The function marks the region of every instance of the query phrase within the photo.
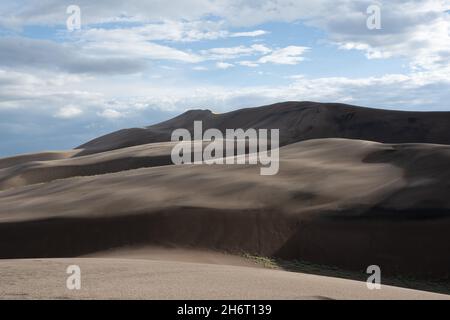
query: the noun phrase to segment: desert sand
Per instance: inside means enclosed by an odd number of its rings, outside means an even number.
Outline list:
[[[312,105],[283,104],[277,115],[273,106],[243,110],[238,118],[234,112],[224,116],[195,111],[148,129],[145,135],[123,131],[93,141],[75,150],[14,157],[0,160],[0,273],[5,280],[0,287],[0,296],[4,298],[74,298],[59,282],[66,277],[64,265],[78,263],[85,266],[86,286],[75,298],[290,298],[392,299],[441,298],[424,292],[387,287],[379,292],[368,291],[364,282],[264,269],[240,257],[243,253],[289,260],[294,259],[332,266],[364,274],[369,265],[380,265],[384,276],[401,275],[424,279],[441,279],[450,277],[450,146],[444,144],[448,136],[448,113],[425,113],[381,112],[370,109],[342,106],[330,115],[331,105],[319,106],[316,112]],[[218,117],[211,125],[257,126],[271,128],[282,126],[284,130],[284,145],[280,149],[280,173],[274,176],[260,176],[259,165],[171,165],[170,154],[173,143],[162,141],[172,126],[185,124],[207,114],[208,119]],[[298,121],[298,128],[305,129],[305,121],[325,135],[349,135],[355,139],[334,138],[312,139],[297,130],[290,121]],[[323,114],[343,130],[337,131],[331,127],[324,134]],[[376,140],[383,140],[388,132],[394,142],[388,143],[360,140],[370,135]],[[364,129],[371,116],[380,116],[386,123],[374,117],[373,131]],[[411,135],[416,125],[429,127]]]
[[[175,261],[161,261],[122,259],[83,258],[77,259],[1,260],[2,284],[0,288],[0,298],[7,299],[181,299],[185,300],[200,299],[292,299],[313,300],[348,299],[450,299],[450,296],[386,286],[382,286],[381,290],[368,290],[364,282],[355,281],[274,270],[236,266],[190,263]],[[79,265],[82,271],[81,290],[67,290],[66,285],[66,268],[70,265]]]

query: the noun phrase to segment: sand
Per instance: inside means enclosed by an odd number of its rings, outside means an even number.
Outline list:
[[[317,139],[289,145],[281,149],[280,172],[277,176],[265,177],[259,175],[259,167],[254,165],[215,166],[197,165],[153,167],[85,177],[70,177],[45,183],[12,188],[0,192],[0,258],[73,257],[125,246],[158,245],[225,251],[238,254],[246,252],[256,255],[305,260],[360,271],[373,264],[379,264],[386,274],[409,274],[414,276],[439,278],[449,276],[450,257],[444,252],[450,252],[449,229],[449,170],[450,146],[414,144],[392,145],[345,139]],[[124,153],[130,158],[131,149]]]
[[[75,150],[67,152],[51,153],[52,158],[44,154],[39,154],[35,156],[28,155],[9,158],[0,161],[0,190],[21,186],[46,182],[61,179],[80,176],[92,176],[149,167],[167,165],[172,164],[170,153],[175,143],[169,142],[152,144],[116,150],[109,152],[101,153],[85,156],[77,156],[83,151],[79,150]]]
[[[185,300],[200,299],[298,299],[311,300],[344,299],[450,299],[450,296],[386,286],[382,286],[381,290],[368,290],[364,282],[355,281],[281,271],[234,266],[165,261],[122,259],[83,258],[76,259],[1,260],[2,284],[0,288],[0,298],[5,299],[181,299]],[[81,290],[67,290],[66,285],[66,270],[69,265],[78,265],[81,269]]]
[[[295,102],[216,115],[206,110],[190,111],[174,119],[148,128],[124,130],[92,141],[75,150],[24,155],[0,160],[0,298],[137,298],[330,299],[423,299],[444,297],[421,292],[387,287],[380,291],[369,291],[362,282],[274,270],[267,270],[247,259],[242,258],[243,254],[287,260],[300,260],[347,270],[361,276],[369,265],[380,265],[383,276],[407,276],[415,279],[434,280],[449,279],[450,272],[450,146],[436,143],[448,143],[448,113],[415,113],[379,110],[332,104],[296,103]],[[173,126],[182,127],[203,118],[207,126],[230,127],[281,128],[283,145],[280,149],[280,173],[274,176],[260,176],[260,165],[172,165],[170,155],[174,143],[166,141]],[[67,264],[81,264],[86,276],[86,285],[81,292],[69,292],[60,285]]]

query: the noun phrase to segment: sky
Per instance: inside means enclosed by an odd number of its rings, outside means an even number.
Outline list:
[[[48,150],[61,150],[73,148],[93,138],[123,128],[147,126],[170,118],[190,109],[209,109],[217,113],[291,100],[347,103],[375,108],[426,111],[450,111],[450,0],[392,0],[388,1],[348,0],[127,0],[90,1],[86,0],[2,0],[0,7],[0,156]]]

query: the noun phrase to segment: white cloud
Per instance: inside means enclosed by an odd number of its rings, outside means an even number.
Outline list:
[[[104,40],[89,42],[84,45],[84,49],[88,52],[97,56],[108,56],[132,59],[157,60],[171,60],[192,63],[196,63],[202,61],[202,58],[195,54],[186,52],[169,47],[145,41],[142,41],[130,38],[125,38],[120,41]]]
[[[229,36],[234,37],[256,37],[264,35],[268,33],[267,31],[261,30],[254,30],[256,31],[244,32],[239,32],[233,33]]]
[[[207,71],[208,69],[207,67],[201,66],[196,66],[192,68],[193,70],[198,71]]]
[[[116,110],[112,109],[106,109],[102,111],[97,113],[99,116],[107,119],[112,120],[121,118],[125,116],[124,114]]]
[[[281,64],[294,65],[299,63],[304,60],[303,54],[311,48],[306,47],[294,46],[289,46],[284,48],[280,49],[274,51],[270,54],[260,58],[258,62],[261,63],[268,63]]]
[[[187,21],[176,21],[167,19],[159,22],[153,22],[133,27],[100,28],[102,27],[90,28],[82,31],[83,38],[88,39],[108,39],[112,40],[129,39],[138,39],[142,41],[161,41],[184,42],[192,42],[206,40],[213,40],[229,38],[248,37],[258,37],[267,34],[267,31],[261,30],[256,30],[240,32],[231,32],[227,30],[228,25],[224,20],[216,21],[207,20]]]
[[[207,50],[203,50],[201,53],[206,59],[221,60],[229,59],[233,59],[245,56],[249,56],[259,54],[263,54],[271,52],[271,49],[261,44],[253,44],[255,45],[247,46],[226,47],[216,48],[212,48]]]
[[[242,61],[238,62],[239,65],[249,67],[257,67],[260,65],[257,62],[244,60],[245,61]]]
[[[94,84],[99,81],[89,76],[73,75],[67,75],[56,72],[29,70],[29,72],[23,72],[3,70],[0,69],[0,112],[23,114],[31,117],[34,115],[35,126],[40,124],[38,117],[50,119],[55,118],[77,121],[91,117],[92,112],[107,105],[107,99],[102,93],[98,92]],[[7,119],[13,124],[15,120],[10,115],[5,117],[3,115],[3,120]],[[21,126],[21,119],[17,124]]]
[[[324,12],[308,22],[309,24],[320,28],[326,32],[330,41],[336,43],[341,49],[358,50],[364,51],[368,59],[381,59],[399,57],[408,59],[412,69],[422,69],[426,70],[439,69],[444,65],[450,64],[450,13],[450,2],[443,0],[434,0],[416,1],[412,0],[400,1],[381,1],[381,30],[370,30],[365,26],[367,17],[364,13],[364,9],[372,2],[364,0],[359,5],[355,5],[350,2],[343,2],[341,6],[336,6],[334,14],[327,16]]]
[[[5,67],[19,70],[31,68],[56,71],[54,70],[70,73],[113,74],[121,74],[134,73],[140,71],[144,68],[144,62],[124,56],[115,56],[95,55],[86,51],[82,46],[76,46],[72,44],[54,42],[49,40],[33,39],[22,37],[0,37],[0,67]]]
[[[58,110],[58,111],[55,115],[55,117],[63,119],[69,119],[80,116],[83,112],[81,109],[75,106],[67,106]]]
[[[216,62],[216,66],[220,69],[225,69],[223,70],[228,69],[234,67],[234,65],[229,63],[222,62],[218,62],[217,64]]]
[[[372,0],[351,1],[347,0],[319,0],[315,1],[301,0],[265,0],[257,1],[235,0],[174,0],[169,7],[162,1],[131,0],[124,3],[120,0],[100,1],[78,0],[76,4],[81,7],[85,28],[93,23],[102,23],[110,21],[130,21],[143,23],[147,26],[132,28],[132,31],[110,30],[97,31],[122,34],[119,39],[129,38],[124,34],[136,33],[147,40],[191,41],[238,36],[263,36],[263,30],[232,32],[227,31],[227,27],[245,26],[249,27],[272,21],[292,22],[301,20],[305,24],[319,28],[327,33],[328,39],[342,48],[364,50],[369,58],[405,57],[411,60],[411,67],[425,69],[436,68],[449,63],[450,49],[449,29],[450,25],[450,3],[446,0],[401,0],[381,1],[382,30],[368,30],[366,26],[366,10],[369,5],[374,4]],[[0,4],[0,24],[16,28],[25,25],[41,24],[46,25],[64,25],[67,16],[65,12],[66,3],[57,0],[33,1],[29,0],[18,3],[4,2]],[[173,59],[191,62],[195,57],[171,51]],[[219,17],[219,21],[204,21],[206,16]],[[144,47],[142,43],[137,47],[142,51],[149,52]],[[161,53],[162,48],[154,48]],[[162,56],[157,52],[156,57]]]
[[[142,41],[156,41],[163,40],[177,42],[190,42],[204,40],[214,40],[231,36],[227,30],[224,30],[224,22],[208,21],[184,21],[162,20],[164,21],[153,23],[147,23],[143,25],[135,27],[99,28],[93,28],[83,31],[83,38],[94,40],[104,39],[113,40],[130,39]]]
[[[164,19],[181,20],[194,20],[204,16],[210,12],[214,12],[217,7],[209,0],[173,0],[168,6],[166,1],[158,0],[151,1],[143,0],[130,0],[126,1],[118,0],[99,0],[95,1],[85,0],[77,0],[75,3],[81,8],[82,16],[82,23],[86,25],[113,22],[147,22]],[[29,0],[12,2],[2,1],[0,4],[0,21],[2,25],[19,28],[25,25],[64,25],[67,18],[66,9],[71,2],[56,0],[43,0],[39,1]]]
[[[68,119],[79,118],[91,119],[98,117],[113,119],[125,119],[129,117],[135,117],[146,110],[177,111],[204,105],[221,108],[217,111],[224,111],[230,108],[253,106],[265,103],[288,100],[309,100],[346,102],[375,107],[390,107],[404,109],[416,107],[420,109],[432,108],[434,109],[445,108],[450,97],[450,68],[439,71],[415,72],[407,75],[393,74],[380,77],[358,78],[334,77],[312,78],[302,75],[292,77],[289,85],[248,86],[244,87],[199,85],[188,80],[171,85],[155,84],[150,86],[141,78],[116,81],[104,80],[100,86],[97,79],[86,77],[80,78],[63,77],[57,80],[51,80],[57,75],[45,73],[40,76],[22,73],[0,70],[0,111],[9,109],[26,110],[39,110],[40,114]],[[218,67],[228,68],[233,65],[219,62]]]
[[[305,60],[303,56],[310,48],[306,47],[296,46],[290,46],[283,48],[272,51],[272,50],[267,48],[266,52],[260,51],[262,53],[270,53],[261,57],[256,61],[243,60],[238,62],[239,65],[249,67],[257,67],[261,64],[271,63],[276,64],[294,65],[299,63]]]

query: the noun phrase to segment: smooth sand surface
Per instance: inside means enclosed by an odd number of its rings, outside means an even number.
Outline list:
[[[368,290],[366,283],[348,280],[274,270],[260,269],[245,267],[178,262],[121,259],[79,258],[72,259],[0,260],[0,270],[2,278],[0,293],[0,299],[450,299],[450,296],[386,286],[382,286],[381,290]],[[81,290],[77,291],[68,290],[66,286],[67,277],[66,270],[69,265],[78,265],[81,269]]]
[[[94,252],[96,253],[80,256],[83,258],[98,258],[121,259],[131,259],[146,260],[180,262],[190,262],[208,264],[238,266],[243,266],[255,268],[263,268],[263,265],[242,256],[234,255],[216,251],[171,247],[149,246],[127,246],[125,247],[115,248],[104,251]]]

